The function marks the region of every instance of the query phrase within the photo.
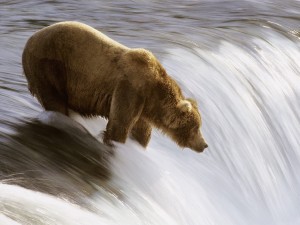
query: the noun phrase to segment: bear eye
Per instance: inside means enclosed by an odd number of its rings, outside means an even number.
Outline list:
[[[197,124],[193,123],[194,124],[190,124],[190,126],[189,126],[191,131],[196,131],[200,128],[199,127]]]

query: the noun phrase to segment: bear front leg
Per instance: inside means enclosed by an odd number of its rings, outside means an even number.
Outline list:
[[[106,129],[104,133],[103,142],[108,145],[112,147],[112,141],[120,142],[124,144],[133,126],[138,120],[143,108],[144,101],[135,88],[131,86],[130,82],[126,80],[123,81],[120,81],[115,90],[112,99],[108,123]]]
[[[140,118],[135,124],[132,129],[131,132],[132,137],[140,144],[145,148],[146,148],[149,142],[150,141],[152,128],[150,124],[146,121],[144,119]]]
[[[125,123],[124,122],[123,120],[120,124],[120,122],[116,122],[119,120],[112,121],[114,120],[109,120],[105,132],[104,130],[103,142],[107,145],[113,147],[113,145],[112,141],[120,142],[121,143],[125,143],[129,132],[130,122],[131,121],[129,121]]]

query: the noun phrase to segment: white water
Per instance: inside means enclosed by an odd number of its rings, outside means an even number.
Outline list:
[[[146,151],[130,140],[124,145],[118,145],[116,156],[112,163],[113,178],[110,182],[115,191],[114,194],[101,189],[88,200],[94,205],[94,211],[90,212],[66,201],[14,186],[0,184],[0,224],[112,224],[133,225],[137,224],[158,225],[291,225],[300,224],[300,179],[298,175],[300,164],[300,149],[299,108],[300,84],[298,59],[300,58],[299,43],[270,32],[264,39],[254,39],[248,42],[252,49],[223,41],[215,51],[198,49],[188,50],[172,48],[162,62],[170,74],[175,77],[188,95],[197,99],[203,118],[203,132],[210,147],[202,154],[197,154],[187,149],[183,151],[168,139],[157,132],[153,135],[150,145]],[[81,120],[90,130],[95,131],[95,125]],[[96,121],[104,127],[103,121]]]

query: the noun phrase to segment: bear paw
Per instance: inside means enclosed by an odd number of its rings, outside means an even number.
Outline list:
[[[114,145],[112,141],[107,132],[108,131],[103,131],[101,135],[102,137],[103,143],[108,146],[110,147],[114,147]]]

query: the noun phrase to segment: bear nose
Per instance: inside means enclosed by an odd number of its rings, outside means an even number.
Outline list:
[[[203,147],[204,147],[204,149],[208,147],[208,144],[205,143]]]

